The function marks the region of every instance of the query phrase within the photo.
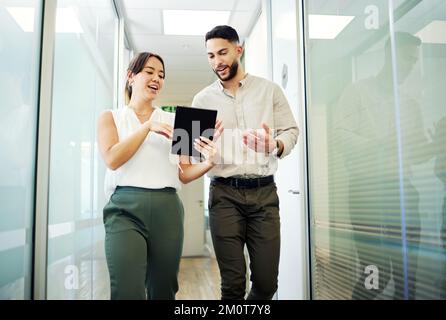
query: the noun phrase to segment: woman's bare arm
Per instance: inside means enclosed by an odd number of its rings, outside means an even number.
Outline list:
[[[202,162],[198,164],[191,164],[190,161],[189,156],[180,156],[180,165],[181,169],[179,173],[179,178],[182,183],[186,184],[201,177],[214,167],[214,164],[207,162]]]
[[[117,130],[111,111],[106,111],[99,116],[98,123],[98,130],[97,135],[99,150],[108,168],[112,170],[116,170],[130,159],[137,151],[146,138],[148,133],[152,131],[165,136],[171,139],[172,133],[172,127],[166,124],[146,122],[135,132],[120,142]]]

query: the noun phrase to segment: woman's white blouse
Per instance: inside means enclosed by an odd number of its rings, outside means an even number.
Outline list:
[[[145,140],[135,154],[129,160],[116,170],[111,170],[107,168],[105,179],[105,194],[107,202],[117,186],[130,186],[154,189],[159,189],[167,187],[172,187],[178,190],[182,188],[179,178],[178,168],[179,156],[171,154],[171,141],[159,134],[150,131]],[[116,110],[111,110],[118,133],[120,142],[139,129],[142,125],[132,108],[125,106]],[[163,111],[159,108],[155,108],[149,120],[163,123],[167,123],[173,127],[175,114]]]

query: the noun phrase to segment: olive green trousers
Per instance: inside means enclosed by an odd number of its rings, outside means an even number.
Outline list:
[[[105,251],[110,278],[111,294],[111,299],[175,299],[175,295],[178,290],[178,273],[183,244],[183,234],[184,212],[183,206],[174,188],[154,189],[148,189],[133,187],[122,187],[118,186],[103,210],[103,217],[106,234],[105,241]]]

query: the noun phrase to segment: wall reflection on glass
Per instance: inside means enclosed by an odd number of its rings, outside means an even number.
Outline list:
[[[58,0],[56,16],[56,23],[51,140],[48,241],[47,299],[107,299],[109,295],[109,288],[103,241],[104,235],[102,220],[102,208],[105,202],[102,184],[105,168],[98,156],[96,144],[96,118],[103,110],[113,108],[114,82],[114,51],[117,19],[111,2],[107,0],[84,1],[72,0]]]
[[[309,99],[308,109],[311,226],[314,297],[325,299],[438,299],[445,298],[444,276],[445,272],[444,227],[445,170],[444,157],[445,148],[444,137],[446,108],[444,108],[445,94],[437,83],[446,70],[446,41],[439,43],[442,34],[446,34],[445,24],[429,25],[438,19],[446,20],[446,5],[440,1],[395,1],[394,12],[396,33],[390,35],[388,1],[356,1],[347,6],[344,1],[307,1],[307,48]],[[331,19],[331,31],[337,30],[336,34],[324,33],[322,25],[311,25],[315,15],[319,19]],[[391,36],[394,36],[393,56]]]
[[[39,72],[40,32],[41,1],[28,1],[19,5],[16,1],[0,1],[0,147],[0,201],[2,205],[0,209],[0,299],[27,299],[31,298],[32,248],[34,201],[34,170],[35,166],[38,83]],[[27,17],[26,22],[22,17]]]

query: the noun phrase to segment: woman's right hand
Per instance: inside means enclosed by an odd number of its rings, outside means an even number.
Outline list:
[[[167,138],[168,139],[172,139],[173,137],[173,128],[169,124],[157,122],[155,121],[148,121],[144,123],[144,124],[148,130],[161,135]]]

